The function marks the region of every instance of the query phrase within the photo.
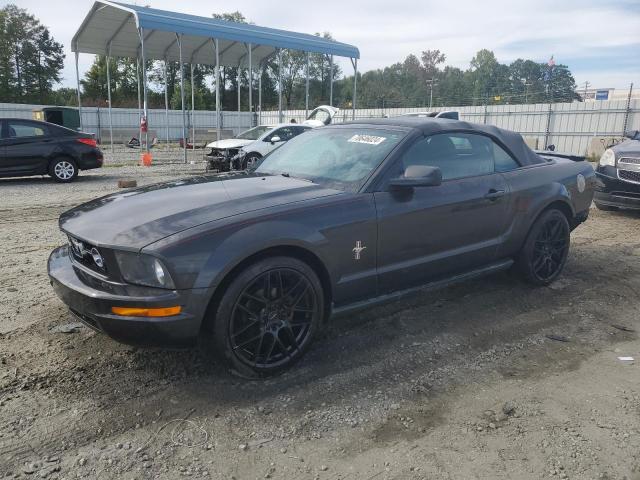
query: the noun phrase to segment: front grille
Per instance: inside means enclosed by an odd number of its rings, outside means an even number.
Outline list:
[[[640,183],[640,172],[625,170],[619,170],[618,173],[620,179],[636,183]]]
[[[79,263],[98,273],[105,274],[106,272],[106,266],[103,258],[102,265],[99,265],[94,258],[97,254],[102,259],[102,255],[97,247],[86,242],[77,239],[69,235],[70,252],[71,251],[74,259]]]
[[[627,164],[640,165],[640,157],[636,158],[632,157],[623,157],[618,160],[619,165],[620,164]]]

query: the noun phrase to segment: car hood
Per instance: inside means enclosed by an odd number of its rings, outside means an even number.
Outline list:
[[[240,148],[253,142],[255,140],[251,140],[241,139],[232,138],[230,139],[225,139],[209,143],[205,146],[208,148],[224,149],[235,148]]]
[[[626,156],[636,157],[640,157],[640,141],[628,139],[615,146],[611,148],[614,152],[617,158],[620,158]]]
[[[329,189],[308,181],[280,176],[267,176],[242,173],[214,176],[202,176],[143,187],[102,197],[74,208],[62,214],[59,221],[61,230],[75,237],[97,246],[138,250],[165,237],[202,224],[245,213],[326,196],[341,194],[338,190]]]

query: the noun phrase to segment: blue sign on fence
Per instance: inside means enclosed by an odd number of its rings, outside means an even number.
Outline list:
[[[597,92],[596,90],[595,100],[608,100],[609,92],[608,90],[598,90]]]

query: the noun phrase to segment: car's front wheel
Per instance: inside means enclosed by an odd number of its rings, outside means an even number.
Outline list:
[[[68,158],[60,158],[51,162],[49,166],[49,174],[55,181],[65,183],[73,181],[78,176],[78,168],[74,161]]]
[[[531,229],[517,260],[517,265],[526,280],[535,285],[549,285],[559,276],[563,269],[568,256],[570,241],[570,227],[566,216],[560,211],[556,209],[551,209],[546,211],[536,220]]]
[[[322,285],[314,270],[302,261],[289,257],[270,257],[261,260],[242,270],[229,284],[217,305],[210,327],[210,345],[231,369],[242,376],[253,378],[265,377],[278,373],[296,363],[306,352],[321,324],[324,313],[324,295]]]
[[[249,153],[245,158],[243,164],[243,169],[248,169],[252,168],[258,163],[261,158],[260,154],[254,153]]]

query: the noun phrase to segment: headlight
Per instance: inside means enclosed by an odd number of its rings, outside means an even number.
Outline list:
[[[599,164],[601,166],[615,166],[615,153],[610,149],[606,149],[608,150],[605,150],[600,159]]]
[[[138,254],[130,252],[116,251],[115,254],[121,274],[126,281],[133,284],[172,289],[176,288],[168,271],[161,261],[155,257],[144,254]]]

